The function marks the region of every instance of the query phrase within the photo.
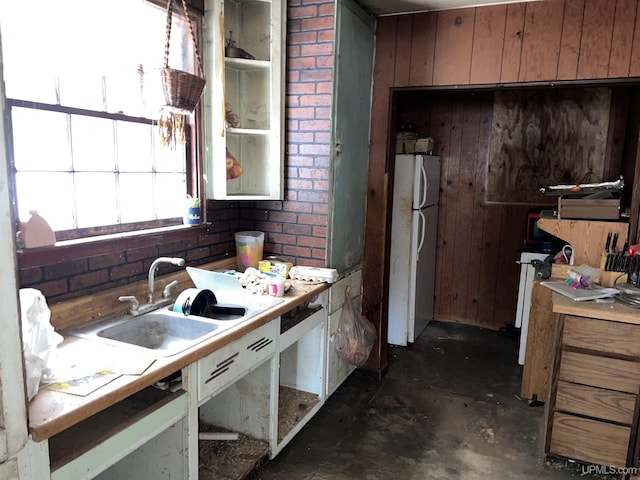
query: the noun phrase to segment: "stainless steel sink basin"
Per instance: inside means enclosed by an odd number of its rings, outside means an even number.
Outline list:
[[[115,344],[126,344],[145,349],[156,356],[169,356],[174,355],[207,339],[226,329],[224,325],[214,320],[200,317],[188,316],[163,308],[135,317],[129,315],[106,318],[96,322],[92,322],[77,328],[72,328],[62,333],[82,338],[98,340]]]

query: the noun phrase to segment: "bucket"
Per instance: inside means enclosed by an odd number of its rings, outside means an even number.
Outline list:
[[[248,267],[258,268],[259,262],[262,258],[263,254],[264,237],[264,233],[259,231],[244,231],[235,233],[237,264],[239,271],[245,271]]]

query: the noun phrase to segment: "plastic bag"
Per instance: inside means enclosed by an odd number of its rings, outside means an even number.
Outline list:
[[[365,363],[369,356],[374,344],[377,335],[375,327],[372,323],[355,310],[347,288],[345,293],[346,299],[339,321],[338,327],[335,334],[335,349],[339,356],[345,360],[359,367]]]
[[[32,399],[38,391],[41,379],[46,369],[50,354],[64,338],[56,332],[50,322],[51,313],[43,295],[39,290],[30,288],[19,289],[21,313],[23,352],[25,362],[26,382],[28,400]]]

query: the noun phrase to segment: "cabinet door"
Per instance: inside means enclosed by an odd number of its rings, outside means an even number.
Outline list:
[[[284,64],[286,0],[207,0],[205,7],[205,49],[208,62],[206,74],[208,85],[205,97],[205,126],[207,186],[207,197],[217,199],[283,199],[284,85]]]

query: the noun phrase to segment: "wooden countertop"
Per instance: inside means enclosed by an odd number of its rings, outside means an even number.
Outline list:
[[[575,301],[554,291],[552,295],[553,307],[553,312],[556,313],[595,318],[633,324],[640,324],[640,310],[617,302],[613,303],[599,303],[595,301]]]
[[[29,403],[29,430],[34,441],[42,441],[82,421],[202,358],[307,301],[311,300],[323,291],[329,288],[330,284],[290,280],[292,286],[283,298],[284,302],[257,316],[172,357],[158,358],[142,375],[123,375],[85,397],[43,389]],[[95,356],[108,352],[113,355],[113,347],[103,348],[95,342],[68,336],[58,348],[57,354],[75,356],[79,354],[86,355],[88,351]]]

